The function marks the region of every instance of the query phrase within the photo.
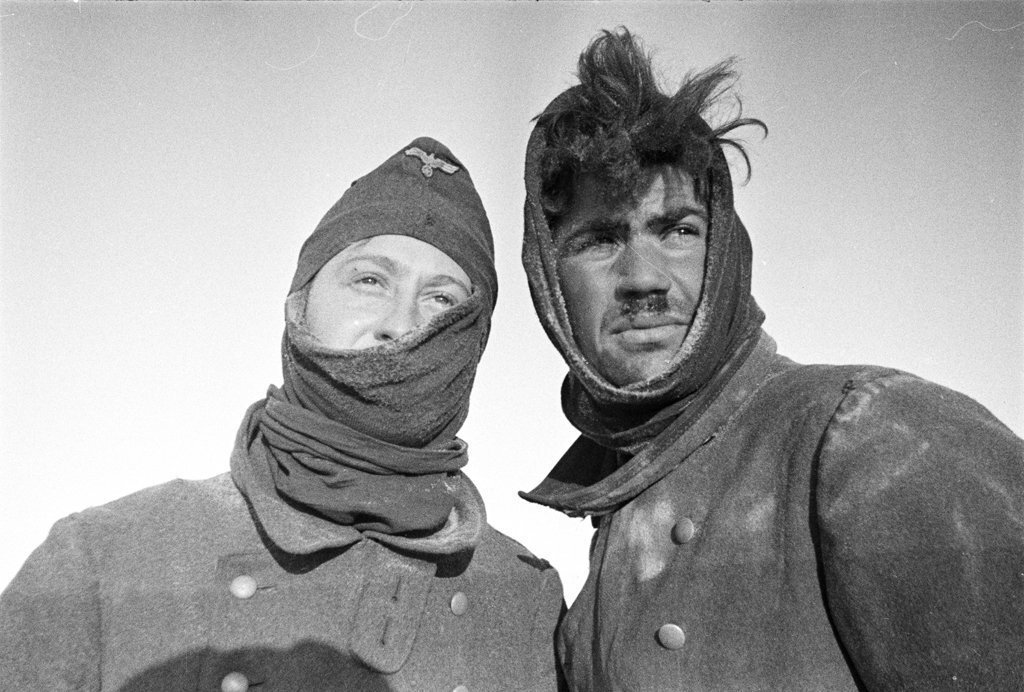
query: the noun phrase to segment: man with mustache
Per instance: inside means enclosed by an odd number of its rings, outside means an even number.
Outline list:
[[[527,148],[524,262],[539,319],[571,369],[562,386],[563,410],[582,435],[528,498],[574,516],[590,516],[596,526],[588,580],[558,630],[562,672],[574,690],[775,690],[1020,689],[1024,684],[1024,466],[1021,441],[979,404],[958,393],[903,372],[872,366],[800,365],[775,353],[775,342],[759,328],[764,316],[750,294],[751,245],[733,206],[731,178],[723,147],[741,148],[728,133],[758,120],[736,119],[713,128],[703,117],[733,75],[728,62],[688,77],[673,95],[659,91],[649,58],[626,29],[600,34],[579,58],[579,83],[557,96],[538,118]]]
[[[466,444],[456,436],[466,417],[476,367],[488,337],[497,288],[490,224],[467,170],[443,144],[420,137],[351,185],[303,245],[287,299],[282,354],[284,383],[248,409],[239,430],[229,472],[207,480],[170,482],[60,520],[0,598],[0,680],[6,690],[279,691],[348,690],[545,690],[557,687],[552,633],[564,607],[559,577],[550,566],[487,524],[482,499],[461,469],[468,461]]]

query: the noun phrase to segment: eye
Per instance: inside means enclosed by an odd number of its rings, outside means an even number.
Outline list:
[[[665,235],[671,236],[686,235],[700,235],[700,230],[691,224],[678,224],[680,225],[672,226],[665,231]]]
[[[701,224],[690,222],[682,222],[668,227],[663,230],[661,234],[662,241],[672,245],[687,245],[703,238],[706,234],[705,228]]]
[[[612,254],[619,243],[619,239],[615,234],[602,232],[583,233],[570,237],[563,246],[563,254],[570,255],[576,255],[585,254],[589,256],[602,257]]]
[[[352,283],[356,289],[367,292],[380,290],[385,287],[385,282],[383,278],[378,275],[372,274],[357,274],[352,279]]]
[[[458,291],[442,290],[435,290],[423,296],[423,300],[432,308],[442,310],[450,308],[460,304],[465,300],[465,296],[461,296]]]

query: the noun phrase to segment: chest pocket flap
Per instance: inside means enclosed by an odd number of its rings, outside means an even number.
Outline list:
[[[436,569],[435,565],[399,555],[385,548],[371,543],[372,548],[364,563],[364,576],[352,628],[351,650],[364,664],[384,674],[395,673],[401,668],[411,652],[423,614]]]

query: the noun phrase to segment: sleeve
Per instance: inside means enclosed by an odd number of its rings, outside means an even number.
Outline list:
[[[0,598],[0,677],[6,690],[46,690],[50,692],[99,690],[101,653],[98,579],[93,575],[85,538],[85,527],[78,514],[56,522],[45,542],[34,551]]]
[[[527,668],[533,679],[532,684],[522,688],[532,690],[566,690],[556,652],[556,638],[559,625],[566,611],[562,585],[557,571],[553,568],[549,568],[544,571],[544,579],[538,592],[530,638],[533,648]]]
[[[827,428],[820,447],[815,493],[825,597],[836,633],[862,685],[871,690],[1024,689],[1024,453],[1021,440],[971,398],[901,372],[876,379],[848,391]]]

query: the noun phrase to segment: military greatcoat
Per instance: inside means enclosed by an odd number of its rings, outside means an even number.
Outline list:
[[[663,441],[670,471],[654,482],[611,476],[591,486],[594,496],[636,482],[633,498],[615,511],[598,518],[588,580],[560,627],[559,644],[569,685],[573,690],[1023,690],[1024,682],[1024,457],[1020,440],[978,403],[961,394],[900,371],[864,366],[800,366],[765,351],[763,343],[700,419],[676,440]],[[558,466],[546,483],[565,486],[594,473],[584,464],[577,468]]]
[[[395,550],[343,526],[332,532],[299,511],[266,512],[255,522],[252,507],[227,473],[204,481],[173,481],[60,520],[1,597],[0,608],[0,687],[19,691],[158,690],[290,691],[341,690],[546,690],[555,688],[553,637],[563,598],[557,573],[518,544],[484,523],[475,550],[461,554],[433,556]]]

